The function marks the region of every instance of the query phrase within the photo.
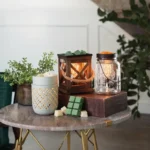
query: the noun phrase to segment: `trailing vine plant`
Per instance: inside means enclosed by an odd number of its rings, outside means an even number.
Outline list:
[[[122,12],[123,16],[121,17],[114,11],[107,13],[106,11],[99,8],[98,10],[98,14],[101,18],[100,17],[100,21],[104,23],[108,21],[118,22],[131,24],[137,26],[143,30],[142,34],[135,35],[133,40],[129,40],[129,41],[126,40],[124,35],[119,35],[117,42],[120,44],[120,48],[117,50],[118,58],[121,64],[122,74],[122,90],[127,91],[128,99],[128,105],[135,106],[132,108],[132,112],[135,118],[136,117],[140,117],[140,114],[138,109],[140,96],[140,92],[147,92],[147,94],[150,98],[150,80],[147,73],[147,70],[150,69],[150,38],[150,4],[147,4],[145,0],[139,0],[139,1],[141,5],[137,5],[135,1],[136,0],[130,0],[130,4],[131,8],[130,10],[122,10]]]

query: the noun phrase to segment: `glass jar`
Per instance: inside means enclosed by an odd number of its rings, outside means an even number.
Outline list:
[[[112,54],[97,54],[97,60],[95,70],[95,92],[99,94],[115,94],[121,91],[121,76],[120,67],[120,63],[117,61],[116,56],[113,52]]]

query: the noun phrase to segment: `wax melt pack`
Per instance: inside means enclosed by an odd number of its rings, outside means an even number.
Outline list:
[[[82,97],[70,96],[69,101],[67,107],[66,114],[69,115],[76,116],[80,116],[80,115],[82,108],[84,99]]]

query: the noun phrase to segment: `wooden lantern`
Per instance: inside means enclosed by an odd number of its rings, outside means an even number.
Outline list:
[[[58,54],[58,58],[59,62],[58,64],[59,70],[59,91],[63,93],[69,94],[82,93],[86,93],[93,92],[92,84],[94,76],[94,74],[92,70],[91,63],[92,54],[79,55],[67,56],[66,56],[62,54]]]

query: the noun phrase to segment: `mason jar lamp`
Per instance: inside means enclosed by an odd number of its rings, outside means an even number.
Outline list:
[[[103,52],[98,54],[97,55],[97,59],[95,71],[95,92],[99,94],[116,94],[121,91],[121,81],[120,64],[117,60],[116,58],[116,54],[115,53],[107,52]]]

